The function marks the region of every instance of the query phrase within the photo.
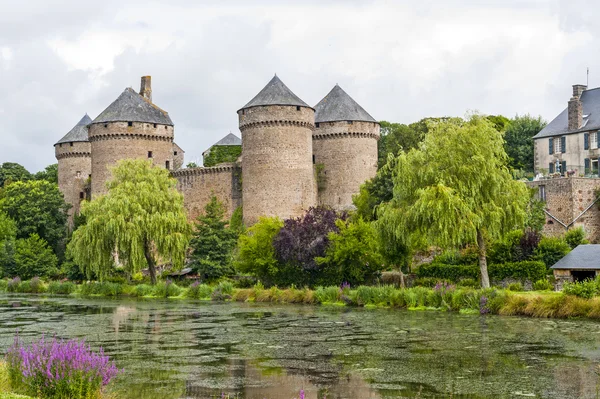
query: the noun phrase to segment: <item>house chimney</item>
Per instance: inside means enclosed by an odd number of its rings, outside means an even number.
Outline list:
[[[152,102],[152,95],[151,80],[151,76],[142,76],[141,79],[141,85],[139,94],[144,97],[149,101]]]
[[[573,85],[573,96],[569,101],[568,111],[569,123],[568,130],[576,130],[580,128],[583,123],[583,105],[581,101],[581,95],[586,88],[587,90],[587,85]]]

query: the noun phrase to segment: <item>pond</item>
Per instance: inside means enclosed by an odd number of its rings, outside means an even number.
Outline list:
[[[17,329],[26,342],[44,334],[67,338],[85,338],[95,348],[102,346],[125,372],[112,385],[119,398],[220,398],[223,392],[239,398],[296,398],[303,388],[307,398],[470,398],[595,398],[600,387],[597,373],[600,360],[600,323],[582,320],[553,320],[471,315],[444,312],[285,305],[196,302],[176,300],[124,300],[49,298],[31,296],[1,295],[0,300],[0,349],[4,351],[11,343]]]

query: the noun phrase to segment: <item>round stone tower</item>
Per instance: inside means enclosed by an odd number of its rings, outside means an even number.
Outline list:
[[[91,183],[91,197],[95,196],[106,192],[106,183],[111,177],[110,167],[114,166],[121,159],[150,159],[155,164],[171,170],[174,164],[174,126],[167,112],[161,109],[152,103],[150,76],[144,76],[142,80],[141,90],[139,94],[129,87],[89,125],[89,139],[91,143],[92,162]]]
[[[314,110],[292,92],[276,75],[251,101],[238,111],[240,129],[242,136],[242,195],[244,222],[248,225],[254,224],[260,216],[277,216],[281,218],[299,217],[307,208],[316,205],[316,189],[312,161],[312,132],[314,128]]]
[[[90,143],[88,139],[88,126],[92,121],[90,117],[86,114],[67,134],[54,145],[55,149],[55,154],[58,164],[58,186],[63,195],[65,200],[71,207],[68,212],[69,218],[69,222],[72,223],[73,215],[79,213],[80,206],[80,202],[87,197],[89,190],[89,177],[91,173],[91,154]]]
[[[378,156],[377,145],[380,135],[380,124],[370,115],[337,84],[315,107],[315,129],[313,135],[313,149],[318,191],[318,205],[328,206],[338,210],[345,210],[353,208],[352,196],[359,193],[360,186],[366,181],[374,177],[377,171],[377,164]]]

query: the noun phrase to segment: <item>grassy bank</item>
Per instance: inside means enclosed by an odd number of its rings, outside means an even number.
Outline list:
[[[0,291],[20,293],[44,293],[48,295],[68,295],[76,297],[129,297],[187,299],[221,301],[286,303],[367,307],[380,307],[415,310],[432,310],[487,314],[512,315],[547,318],[566,318],[573,317],[600,318],[600,296],[589,299],[549,291],[517,292],[492,288],[485,290],[441,284],[433,288],[419,287],[400,289],[392,286],[328,287],[314,289],[302,288],[280,289],[276,287],[266,288],[259,283],[250,288],[235,288],[231,282],[223,282],[213,285],[195,283],[186,288],[170,282],[162,282],[154,286],[144,284],[132,285],[113,283],[93,283],[76,284],[69,282],[53,282],[47,283],[34,279],[28,282],[0,280]]]
[[[0,361],[0,399],[34,399],[28,396],[21,395],[11,392],[11,388],[10,383],[7,366],[4,361]]]

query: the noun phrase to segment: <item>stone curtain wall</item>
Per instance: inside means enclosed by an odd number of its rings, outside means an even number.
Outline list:
[[[177,170],[183,167],[184,161],[184,157],[185,151],[180,147],[177,144],[173,143],[173,164],[172,168],[173,170]]]
[[[600,243],[600,211],[597,203],[587,210],[588,206],[595,200],[595,190],[600,189],[600,178],[589,178],[571,177],[569,178],[558,178],[536,181],[527,183],[529,187],[538,188],[538,195],[541,195],[542,185],[546,198],[546,209],[553,217],[546,215],[546,222],[543,233],[552,236],[558,236],[564,234],[568,228],[562,225],[559,220],[570,228],[582,226],[586,232],[587,238],[593,243]],[[577,218],[579,219],[572,223]]]
[[[110,167],[114,166],[121,159],[148,159],[148,152],[152,150],[152,160],[155,165],[166,167],[166,162],[169,161],[170,169],[173,169],[174,162],[173,155],[173,142],[174,128],[170,126],[157,124],[155,129],[154,124],[137,122],[133,122],[132,126],[128,126],[128,122],[111,122],[106,124],[102,123],[89,125],[89,139],[91,143],[92,161],[92,182],[91,191],[92,197],[106,192],[106,183],[111,176]]]
[[[214,194],[223,203],[226,213],[225,217],[230,218],[234,210],[241,205],[242,196],[241,187],[241,171],[238,165],[231,163],[209,168],[193,168],[183,169],[173,172],[173,176],[177,179],[177,188],[184,196],[184,206],[189,220],[194,221],[198,216],[204,212],[204,208]]]
[[[377,171],[377,141],[380,136],[380,127],[378,123],[368,122],[356,122],[341,121],[337,122],[321,122],[313,133],[313,151],[316,165],[324,165],[317,176],[318,182],[318,201],[319,205],[329,206],[337,210],[345,210],[353,207],[352,196],[359,193],[360,187],[364,182],[374,177]]]
[[[63,143],[55,145],[55,153],[58,163],[58,186],[63,195],[66,202],[72,206],[68,212],[70,226],[72,227],[73,215],[79,213],[81,199],[81,192],[85,198],[85,186],[88,178],[91,173],[91,146],[89,142],[73,142],[71,147],[71,143]]]
[[[308,208],[317,204],[316,187],[312,159],[312,132],[314,128],[314,110],[306,107],[272,105],[254,107],[238,111],[240,130],[242,134],[242,177],[243,187],[244,221],[248,226],[254,224],[260,216],[277,216],[281,218],[299,217]]]

